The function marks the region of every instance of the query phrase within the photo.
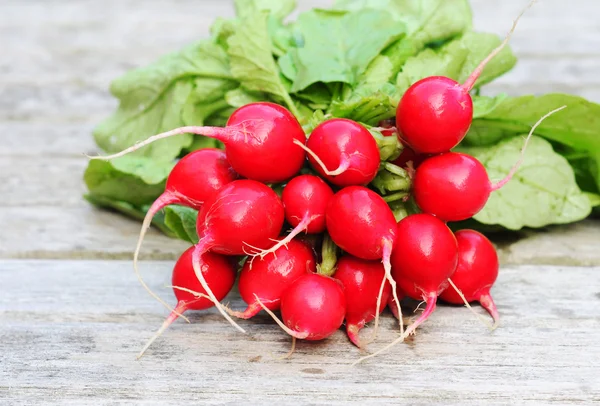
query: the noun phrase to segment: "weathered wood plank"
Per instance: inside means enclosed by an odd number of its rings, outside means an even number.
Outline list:
[[[503,264],[537,264],[587,266],[599,265],[600,231],[600,219],[589,219],[582,222],[566,225],[554,226],[544,230],[530,231],[516,240],[509,242],[500,242],[496,237],[495,242],[499,243],[499,255]]]
[[[385,355],[351,370],[348,365],[360,355],[341,331],[322,343],[300,343],[293,357],[283,362],[270,357],[285,354],[291,341],[264,315],[243,323],[250,333],[247,337],[235,331],[213,311],[192,314],[193,325],[178,322],[160,338],[141,361],[133,360],[138,349],[160,324],[165,310],[150,298],[137,283],[128,262],[76,261],[1,261],[0,266],[0,324],[0,398],[4,404],[41,402],[83,404],[112,402],[182,404],[190,401],[226,404],[240,403],[259,404],[276,402],[286,404],[408,403],[413,404],[590,404],[600,399],[600,376],[596,373],[600,355],[600,290],[600,268],[523,267],[503,269],[494,292],[504,324],[492,334],[486,331],[466,309],[442,306],[423,327],[411,344],[401,344]],[[145,263],[141,264],[148,283],[168,298],[172,296],[162,285],[168,282],[171,262]],[[374,350],[395,337],[391,316],[386,313],[378,341],[370,347]],[[241,307],[240,300],[233,294],[232,307]]]
[[[118,214],[98,209],[82,202],[81,206],[63,207],[55,206],[7,207],[0,210],[0,258],[38,258],[63,259],[67,258],[84,259],[128,259],[132,257],[141,223],[126,218]],[[180,240],[168,238],[152,228],[144,242],[141,257],[149,259],[171,259],[176,257],[190,245]]]

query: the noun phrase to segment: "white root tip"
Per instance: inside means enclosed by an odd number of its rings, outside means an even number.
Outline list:
[[[480,321],[492,332],[494,328],[492,324],[488,322],[488,320],[474,310],[470,305],[468,301],[462,292],[454,283],[449,277],[448,280],[449,283],[456,292],[461,298],[466,306],[478,319]]]
[[[562,110],[568,106],[564,105],[549,112],[539,119],[533,126],[527,136],[525,140],[522,148],[520,153],[520,157],[510,170],[508,174],[501,180],[491,186],[491,191],[495,191],[501,188],[512,179],[520,167],[524,160],[526,148],[532,136],[536,129],[545,119],[554,114]]]
[[[203,246],[197,246],[192,255],[192,263],[195,274],[202,287],[206,292],[215,305],[215,306],[227,321],[239,331],[245,334],[246,332],[242,327],[238,325],[224,309],[220,302],[219,302],[210,288],[207,283],[204,277],[200,268],[200,257],[204,252]]]
[[[287,333],[291,336],[300,339],[305,339],[310,334],[297,332],[293,330],[288,327],[269,309],[264,305],[258,296],[255,293],[254,295],[257,302],[263,309],[266,313],[270,315],[277,324]]]
[[[298,145],[308,153],[315,161],[324,173],[328,176],[337,176],[345,172],[350,166],[350,158],[345,155],[340,156],[341,160],[338,168],[333,170],[329,170],[325,164],[316,153],[309,148],[301,142],[295,139],[294,144]]]

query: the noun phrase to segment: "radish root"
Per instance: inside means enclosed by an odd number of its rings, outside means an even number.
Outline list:
[[[141,275],[139,268],[139,256],[145,235],[151,224],[154,215],[164,207],[181,201],[182,196],[171,192],[165,192],[158,198],[157,198],[148,211],[144,219],[134,254],[133,265],[135,274],[141,284],[147,292],[171,312],[175,312],[180,317],[189,323],[189,319],[176,311],[176,309],[171,306],[150,289],[150,287],[146,284]]]
[[[310,223],[318,217],[317,215],[313,216],[305,216],[297,226],[284,238],[278,241],[275,245],[268,249],[264,250],[246,243],[247,246],[254,250],[254,253],[248,253],[249,256],[256,257],[260,257],[261,260],[267,255],[273,253],[274,255],[277,250],[284,246],[287,247],[287,244],[303,231],[305,231]]]
[[[226,312],[221,304],[216,298],[214,294],[208,285],[204,277],[200,268],[200,258],[203,253],[207,251],[208,245],[207,243],[201,241],[196,247],[193,252],[192,257],[192,263],[194,271],[200,283],[221,314],[237,329],[243,333],[247,332],[233,320],[230,315]]]
[[[254,295],[258,304],[262,307],[264,311],[268,313],[279,326],[287,333],[291,336],[295,338],[301,339],[305,339],[310,334],[306,333],[302,333],[292,330],[285,325],[273,312],[264,305],[256,294]]]
[[[242,137],[246,143],[250,137],[258,141],[255,134],[266,131],[268,126],[272,126],[272,123],[268,123],[261,119],[255,120],[247,120],[235,125],[226,127],[194,126],[187,126],[178,128],[152,136],[143,141],[141,141],[122,151],[114,154],[103,156],[92,156],[85,154],[85,156],[92,160],[110,160],[127,155],[140,149],[156,141],[177,135],[188,134],[194,134],[201,135],[224,142],[236,137]]]
[[[496,329],[499,325],[500,320],[499,313],[495,304],[488,290],[480,296],[479,301],[482,307],[488,311],[494,320],[494,324],[492,326],[492,331]]]
[[[169,315],[157,331],[147,342],[135,359],[139,360],[143,356],[146,351],[153,343],[157,338],[161,336],[164,332],[179,316],[182,313],[187,309],[188,303],[184,301],[180,301],[173,311]]]
[[[337,176],[345,172],[350,166],[350,158],[345,155],[345,154],[341,156],[341,160],[338,168],[333,170],[329,170],[324,163],[316,153],[309,148],[303,143],[295,139],[294,143],[299,146],[307,152],[316,162],[319,165],[326,175],[331,176]]]
[[[555,113],[561,111],[568,106],[564,105],[560,107],[549,112],[539,119],[534,125],[531,129],[524,142],[523,146],[521,150],[520,157],[510,170],[506,177],[491,186],[491,190],[495,191],[501,188],[510,181],[517,171],[523,162],[525,156],[525,152],[528,144],[534,132],[539,125],[547,118]]]
[[[479,319],[490,331],[493,331],[495,328],[492,324],[488,322],[488,320],[474,310],[471,306],[462,292],[454,283],[449,277],[448,279],[449,283],[459,296],[460,296],[464,303],[467,308]]]
[[[482,73],[486,65],[496,56],[501,52],[503,48],[507,45],[515,30],[519,21],[526,11],[530,8],[535,4],[537,0],[531,0],[528,5],[524,8],[514,21],[510,30],[505,37],[501,44],[496,48],[478,65],[465,82],[462,86],[467,92],[471,91],[475,84],[475,83]]]
[[[373,331],[372,335],[364,343],[365,346],[373,342],[377,338],[379,319],[383,292],[387,278],[384,274],[384,276],[379,291],[377,300],[376,311],[374,322]],[[361,345],[356,345],[361,349]],[[357,336],[358,336],[358,331],[356,332]]]
[[[407,327],[403,334],[392,342],[374,353],[360,358],[351,364],[352,367],[366,360],[374,357],[388,350],[397,344],[402,342],[409,336],[414,333],[417,327],[421,325],[424,321],[428,319],[436,307],[437,295],[435,294],[430,294],[428,298],[427,305],[424,311],[414,323]]]
[[[385,274],[386,279],[390,282],[392,289],[393,296],[396,302],[396,306],[399,314],[401,317],[402,313],[400,302],[397,293],[397,287],[396,283],[391,274],[391,264],[390,260],[392,249],[392,243],[389,241],[385,241],[383,246],[383,250],[382,261],[384,266]],[[403,334],[404,330],[403,318],[399,317],[400,332]],[[380,297],[378,300],[378,309],[380,304]],[[381,288],[380,291],[381,294]]]

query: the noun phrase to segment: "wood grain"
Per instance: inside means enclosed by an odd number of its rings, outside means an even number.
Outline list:
[[[600,377],[596,368],[600,360],[600,268],[523,267],[503,268],[494,292],[502,317],[502,326],[491,334],[464,308],[441,306],[410,343],[402,344],[377,359],[350,369],[349,364],[361,354],[348,342],[342,330],[322,343],[301,342],[292,358],[285,361],[273,359],[289,350],[290,340],[264,314],[244,323],[250,334],[244,337],[212,311],[193,313],[191,326],[179,321],[160,338],[141,361],[135,361],[135,354],[159,325],[166,311],[140,288],[127,262],[103,261],[1,261],[0,266],[0,365],[0,399],[3,404],[21,403],[88,404],[137,403],[184,404],[190,402],[217,404],[266,404],[345,404],[349,403],[474,405],[489,404],[590,404],[600,399]],[[142,270],[150,286],[172,302],[172,294],[162,286],[168,282],[171,262],[143,262]],[[370,347],[375,350],[395,337],[392,318],[386,311],[379,339]],[[228,299],[236,309],[243,305],[235,294]]]

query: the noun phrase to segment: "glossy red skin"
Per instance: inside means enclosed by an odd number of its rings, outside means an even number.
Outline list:
[[[342,249],[352,255],[367,260],[381,259],[383,255],[383,247],[386,240],[393,244],[396,228],[396,223],[393,213],[381,196],[367,188],[360,186],[349,186],[337,192],[330,201],[326,214],[326,223],[329,234],[334,243]]]
[[[305,161],[306,153],[302,148],[293,143],[294,139],[304,143],[306,139],[305,133],[297,120],[290,111],[279,105],[267,102],[246,104],[233,112],[227,123],[228,127],[237,125],[243,122],[253,122],[262,119],[265,125],[261,131],[257,131],[250,135],[246,134],[223,141],[226,146],[227,157],[235,171],[245,178],[256,180],[265,183],[272,183],[281,182],[290,178],[299,172]]]
[[[461,153],[449,152],[425,160],[416,171],[413,181],[413,188],[412,192],[416,202],[423,212],[432,214],[445,221],[458,221],[470,218],[479,212],[485,205],[489,198],[492,186],[484,166],[474,157]]]
[[[229,258],[213,253],[206,253],[201,256],[201,264],[202,273],[208,285],[213,292],[216,298],[220,301],[229,293],[234,284],[236,276],[236,272],[234,267]],[[192,264],[192,253],[194,248],[193,246],[184,251],[174,266],[172,277],[172,285],[189,289],[196,292],[207,294],[196,277]],[[191,293],[177,289],[173,289],[178,302],[185,301],[185,310],[202,310],[214,306],[213,302],[208,299],[204,298],[199,299]]]
[[[237,179],[238,175],[233,169],[227,160],[225,152],[215,148],[208,148],[191,152],[178,161],[171,171],[166,182],[166,191],[179,195],[181,201],[177,203],[199,210],[204,202],[216,194],[221,187]]]
[[[350,167],[340,175],[332,176],[326,175],[323,170],[309,154],[308,159],[312,166],[324,179],[337,186],[366,185],[375,178],[380,164],[380,153],[375,139],[365,127],[349,119],[335,118],[326,121],[317,126],[310,135],[306,145],[320,158],[329,170],[334,170],[339,167],[343,155],[347,155],[350,159]]]
[[[300,333],[309,333],[305,340],[319,340],[329,337],[339,329],[343,322],[346,312],[346,301],[342,285],[334,279],[323,275],[309,273],[297,279],[284,293],[281,299],[281,312],[282,320],[288,328]]]
[[[449,78],[440,76],[433,76],[422,79],[411,86],[402,97],[396,110],[396,123],[402,139],[410,145],[413,150],[421,154],[435,154],[449,151],[461,142],[468,131],[472,122],[473,114],[473,104],[470,94],[457,82]]]
[[[256,303],[255,293],[264,305],[271,310],[279,310],[282,293],[300,277],[307,273],[316,273],[316,263],[313,250],[307,244],[293,239],[287,245],[280,248],[274,253],[269,254],[263,259],[257,258],[251,263],[252,257],[246,261],[241,271],[238,286],[241,297],[248,304]]]
[[[457,268],[455,272],[452,276],[452,280],[457,287],[462,291],[468,301],[478,301],[482,294],[488,294],[490,289],[495,282],[497,278],[499,270],[499,262],[497,253],[493,245],[485,236],[478,232],[473,230],[461,230],[455,233],[458,244],[458,251],[459,255]],[[462,304],[463,301],[453,288],[449,287],[440,294],[440,298],[445,301],[454,304]]]
[[[203,237],[199,243],[204,244],[207,249],[220,254],[229,255],[244,255],[249,249],[248,244],[261,249],[267,249],[273,244],[272,240],[278,237],[284,222],[284,210],[282,202],[274,191],[267,186],[259,182],[251,180],[236,180],[222,187],[212,201],[206,204],[199,214],[197,226],[198,236]]]
[[[347,323],[357,325],[360,329],[367,323],[374,319],[377,306],[377,300],[382,281],[385,277],[385,273],[383,265],[380,261],[369,261],[357,258],[349,255],[346,255],[338,259],[337,266],[334,278],[340,281],[344,287],[347,306],[346,313],[346,319]],[[380,314],[385,309],[392,292],[391,285],[386,281],[381,300]]]
[[[282,195],[282,200],[284,205],[286,221],[295,228],[305,216],[314,216],[307,227],[305,231],[310,234],[317,234],[325,231],[325,217],[326,209],[331,198],[334,194],[330,186],[317,176],[309,175],[300,175],[289,181],[283,190]]]
[[[432,215],[420,213],[408,216],[398,222],[396,234],[396,242],[393,249],[391,258],[392,268],[392,276],[397,283],[401,292],[407,296],[417,300],[427,300],[430,294],[439,294],[448,284],[447,279],[451,277],[456,268],[458,259],[458,248],[456,238],[446,224]]]

